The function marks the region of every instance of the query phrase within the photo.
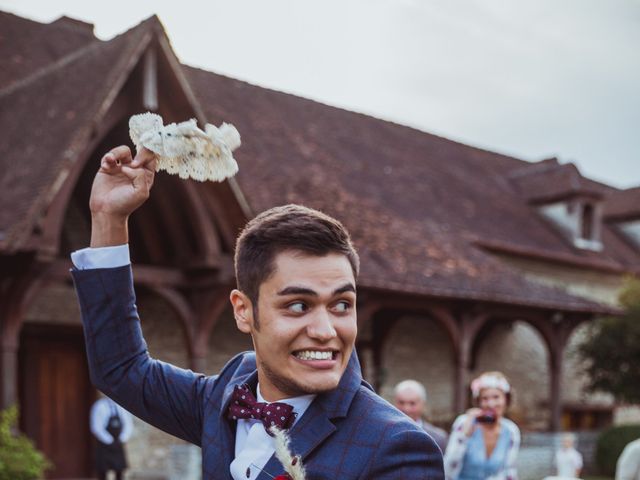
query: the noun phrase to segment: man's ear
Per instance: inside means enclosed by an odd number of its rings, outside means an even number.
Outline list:
[[[243,333],[251,334],[253,323],[253,309],[251,301],[246,294],[236,289],[233,289],[230,295],[230,302],[231,302],[237,327]]]

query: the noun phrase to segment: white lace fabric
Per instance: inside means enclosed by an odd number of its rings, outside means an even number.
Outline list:
[[[189,178],[200,181],[222,181],[236,174],[239,168],[231,153],[242,144],[239,133],[233,125],[224,123],[219,127],[206,123],[204,131],[198,128],[195,118],[179,123],[172,123],[165,126],[161,116],[149,112],[132,116],[129,121],[130,136],[137,149],[145,147],[158,155],[157,171],[165,171],[170,174],[176,174],[183,179]]]

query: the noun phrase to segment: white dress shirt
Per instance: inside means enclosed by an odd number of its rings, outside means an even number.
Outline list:
[[[258,475],[275,452],[274,439],[266,433],[262,421],[251,419],[240,419],[237,423],[235,446],[235,458],[230,465],[230,472],[234,480],[254,480]],[[130,259],[128,245],[94,248],[87,248],[73,252],[70,256],[75,267],[80,270],[102,268],[114,268],[129,265]],[[291,405],[297,415],[294,424],[300,419],[315,397],[315,395],[305,395],[292,398],[280,400]],[[258,383],[257,392],[257,401],[265,402]],[[274,476],[278,472],[267,472]],[[246,475],[249,468],[250,476]]]
[[[275,453],[274,438],[267,433],[262,422],[254,419],[239,419],[237,423],[235,446],[235,457],[230,466],[230,472],[234,480],[254,480],[259,474],[271,457]],[[300,419],[314,399],[316,395],[306,395],[279,400],[292,406],[297,415],[294,424]],[[259,402],[265,402],[260,391],[260,385],[258,384],[256,397]],[[266,472],[274,476],[280,472]],[[249,468],[250,476],[246,475]]]
[[[120,442],[124,443],[128,441],[133,431],[133,420],[131,414],[109,398],[104,397],[96,401],[91,408],[90,419],[90,428],[95,437],[101,442],[109,445],[113,443],[114,438],[106,429],[110,418],[116,409],[122,425],[122,429],[119,438]]]
[[[71,257],[72,262],[78,270],[82,270],[102,268],[113,268],[125,266],[130,264],[130,256],[128,244],[125,244],[116,246],[95,248],[86,248],[72,252]]]

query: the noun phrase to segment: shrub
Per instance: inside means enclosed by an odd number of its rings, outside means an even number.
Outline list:
[[[597,441],[596,460],[600,473],[613,476],[615,473],[616,463],[625,446],[630,442],[636,439],[640,438],[640,425],[626,425],[620,426],[612,427],[602,432]]]
[[[599,319],[590,325],[588,337],[579,347],[579,354],[585,362],[585,370],[589,378],[587,388],[591,391],[601,391],[610,393],[619,401],[627,403],[640,403],[640,279],[633,277],[628,277],[625,282],[624,287],[619,296],[619,300],[625,311],[623,316]]]
[[[42,478],[45,470],[50,468],[50,464],[43,454],[36,449],[31,441],[25,435],[15,433],[17,428],[18,412],[17,407],[14,406],[0,412],[0,480],[33,480]]]

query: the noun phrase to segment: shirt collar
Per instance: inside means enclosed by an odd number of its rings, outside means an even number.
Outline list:
[[[316,397],[316,394],[310,394],[278,400],[280,402],[286,403],[292,406],[296,414],[296,418],[294,424],[300,419]],[[259,382],[256,389],[257,395],[257,402],[274,403],[272,402],[267,402],[262,395],[260,389],[260,385]]]

